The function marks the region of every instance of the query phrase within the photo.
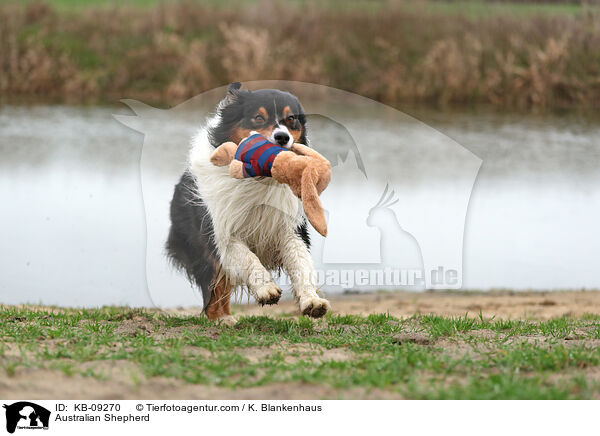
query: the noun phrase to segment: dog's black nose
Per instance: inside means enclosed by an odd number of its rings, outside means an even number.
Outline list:
[[[274,136],[275,141],[280,145],[286,145],[288,142],[290,138],[289,134],[288,134],[284,132],[277,132]]]

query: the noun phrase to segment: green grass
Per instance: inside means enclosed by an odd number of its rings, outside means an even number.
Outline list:
[[[525,1],[492,2],[481,0],[461,0],[457,1],[430,1],[426,2],[416,1],[409,1],[397,2],[395,6],[409,10],[447,15],[458,14],[476,17],[495,15],[513,15],[522,16],[546,14],[546,15],[571,14],[581,13],[585,8],[580,4],[568,2],[560,3],[544,3]],[[74,10],[92,7],[129,7],[144,8],[153,7],[159,4],[179,3],[183,2],[200,4],[213,7],[232,7],[250,3],[260,5],[260,0],[196,0],[87,0],[45,0],[51,6],[60,10]],[[343,3],[344,10],[354,10],[372,12],[378,12],[389,6],[389,2],[382,0],[350,0]],[[338,9],[342,6],[335,0],[317,1],[303,0],[287,0],[287,3],[299,7],[309,4],[326,9]],[[30,3],[36,0],[0,0],[0,3]]]
[[[459,14],[474,17],[480,17],[504,15],[518,16],[525,17],[535,15],[574,15],[580,13],[586,9],[582,5],[573,3],[547,3],[520,1],[495,2],[476,0],[465,0],[461,1],[453,1],[447,2],[443,1],[427,2],[426,7],[429,12],[440,14]]]
[[[477,328],[476,319],[468,318],[466,314],[464,317],[449,317],[449,318],[433,315],[426,315],[421,318],[421,322],[428,328],[430,334],[434,339],[443,336],[452,336],[458,333],[465,333]]]
[[[262,386],[274,383],[303,383],[326,386],[340,392],[357,388],[375,392],[385,392],[405,398],[444,399],[543,399],[596,398],[600,392],[600,386],[596,380],[586,377],[586,371],[600,368],[600,353],[594,341],[599,337],[598,318],[590,315],[578,319],[565,317],[545,321],[485,319],[481,317],[420,315],[399,320],[385,313],[366,316],[350,315],[328,315],[325,319],[316,321],[303,317],[242,317],[234,328],[218,325],[203,317],[173,316],[158,312],[112,307],[95,310],[40,310],[0,306],[0,371],[8,380],[39,369],[55,371],[68,377],[83,376],[103,381],[111,378],[106,366],[118,368],[126,361],[135,369],[130,375],[132,384],[139,385],[154,377],[176,379],[187,383],[219,386],[227,388]],[[411,339],[418,336],[427,340],[421,342]]]

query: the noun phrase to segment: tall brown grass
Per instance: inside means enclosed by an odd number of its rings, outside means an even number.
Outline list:
[[[282,79],[314,82],[348,90],[391,104],[404,102],[459,103],[483,103],[516,107],[596,106],[600,104],[600,14],[592,7],[577,15],[545,15],[521,17],[504,15],[469,18],[460,14],[442,15],[393,3],[378,11],[347,10],[319,7],[312,3],[293,7],[274,0],[234,8],[202,6],[196,3],[167,3],[148,9],[119,7],[78,9],[58,12],[46,3],[0,4],[0,90],[3,96],[70,101],[93,100],[111,101],[124,97],[174,104],[201,92],[234,80]]]

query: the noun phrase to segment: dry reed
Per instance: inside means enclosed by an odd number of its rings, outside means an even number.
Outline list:
[[[174,104],[201,92],[234,80],[280,79],[313,82],[348,90],[391,104],[404,102],[457,103],[485,103],[515,107],[599,106],[600,100],[600,14],[592,7],[576,15],[490,16],[471,18],[458,14],[446,15],[405,8],[392,4],[379,11],[350,10],[342,11],[309,4],[291,7],[275,0],[235,8],[202,6],[196,3],[179,2],[159,5],[149,9],[120,7],[108,8],[87,8],[60,12],[45,3],[0,4],[0,91],[3,96],[70,101],[98,100],[111,101],[124,97]]]

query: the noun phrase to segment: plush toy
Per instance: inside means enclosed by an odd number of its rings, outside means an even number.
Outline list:
[[[229,165],[229,170],[232,177],[239,178],[264,176],[272,177],[279,182],[289,185],[295,195],[301,198],[307,218],[318,233],[327,236],[327,223],[319,196],[328,185],[331,178],[331,165],[329,161],[316,151],[304,145],[295,143],[288,149],[272,143],[258,133],[253,132],[249,137],[245,138],[240,142],[239,146],[232,142],[223,143],[211,154],[211,162],[217,166],[224,166]]]

